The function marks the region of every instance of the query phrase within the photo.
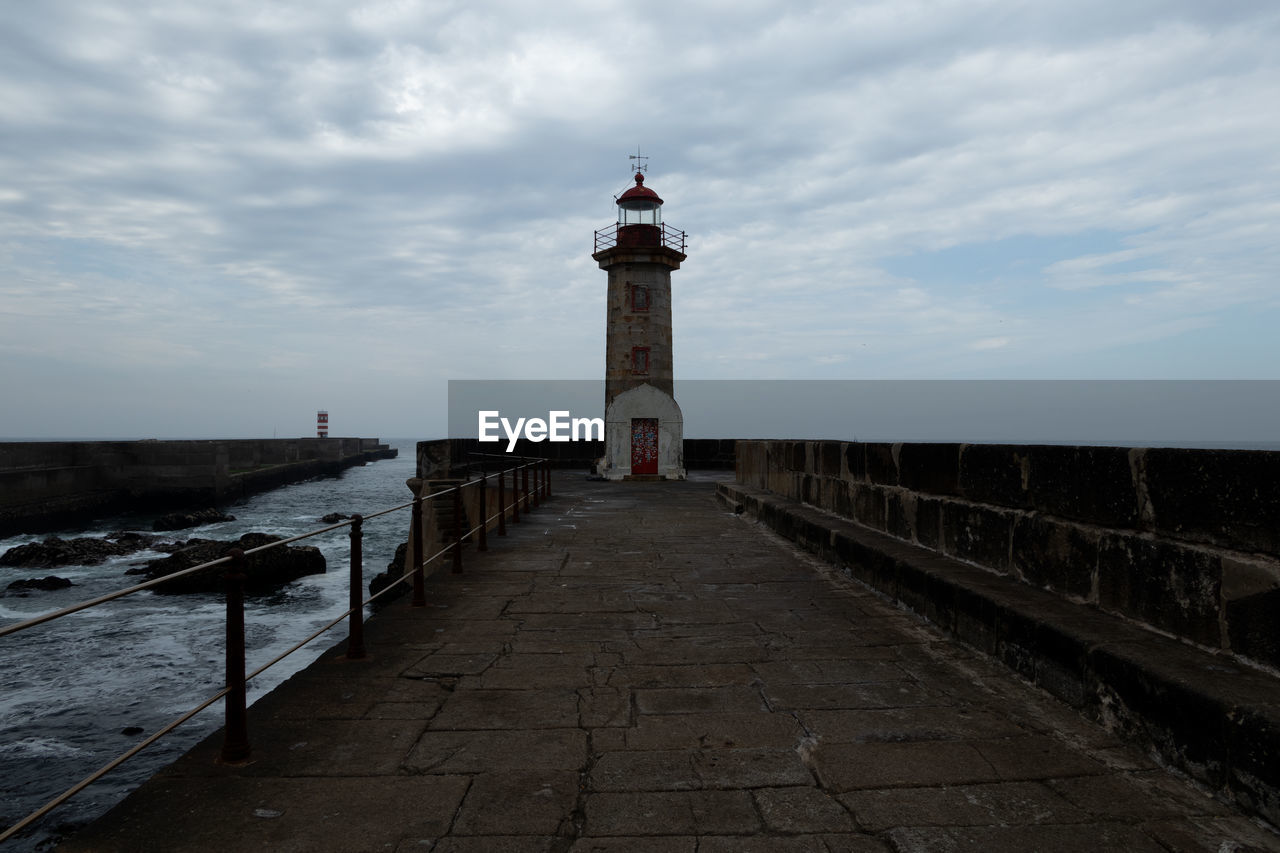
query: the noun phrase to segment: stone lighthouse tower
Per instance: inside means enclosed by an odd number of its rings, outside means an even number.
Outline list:
[[[635,173],[635,184],[617,198],[618,222],[595,233],[595,259],[608,274],[605,418],[605,454],[599,472],[608,479],[683,479],[683,417],[674,397],[673,379],[671,274],[685,258],[685,232],[665,226],[661,216],[662,198],[644,184],[644,173]]]

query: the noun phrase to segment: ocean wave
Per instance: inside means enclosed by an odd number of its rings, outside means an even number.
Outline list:
[[[0,745],[0,754],[7,755],[39,756],[46,757],[65,757],[88,756],[93,755],[92,751],[77,747],[63,741],[51,738],[33,736],[9,743]]]
[[[22,621],[38,617],[53,612],[59,608],[49,608],[41,610],[22,610],[10,608],[0,604],[0,620],[5,620]]]

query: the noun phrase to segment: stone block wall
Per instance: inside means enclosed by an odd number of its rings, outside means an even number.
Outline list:
[[[832,512],[897,538],[1130,619],[1199,645],[1228,652],[1274,667],[1280,667],[1280,452],[1104,447],[831,442],[827,441],[738,441],[736,453],[738,481]]]
[[[453,438],[417,442],[417,472],[420,477],[444,476],[452,468],[460,467],[474,453],[505,455],[507,444],[505,439],[498,443],[482,443],[473,438]],[[590,470],[604,454],[604,441],[555,442],[531,442],[519,438],[511,455],[536,457],[549,459],[553,468]],[[734,468],[737,441],[733,439],[687,439],[683,441],[685,466],[686,470],[728,470]],[[495,458],[490,460],[490,466],[497,466],[502,460]]]
[[[508,466],[508,460],[523,456],[549,459],[551,467],[589,470],[604,453],[604,441],[551,442],[547,441],[535,442],[519,439],[511,454],[506,453],[508,444],[505,439],[498,443],[481,442],[474,438],[450,438],[417,442],[417,475],[424,478],[447,477],[454,473],[460,476],[469,463],[478,474],[482,460],[491,471]],[[485,454],[484,458],[473,454]]]
[[[80,442],[0,442],[0,532],[23,532],[52,529],[91,518],[97,513],[151,507],[210,505],[312,476],[338,473],[345,465],[395,453],[377,441],[358,438],[303,439],[165,440]]]

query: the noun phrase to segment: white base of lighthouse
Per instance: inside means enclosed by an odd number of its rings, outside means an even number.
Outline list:
[[[628,478],[685,479],[686,473],[683,463],[683,415],[674,398],[648,384],[642,384],[618,395],[605,411],[605,455],[600,463],[599,472],[605,479],[620,480]]]

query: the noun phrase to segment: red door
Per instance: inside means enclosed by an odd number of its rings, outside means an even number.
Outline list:
[[[658,418],[633,418],[631,422],[631,474],[658,474]]]

